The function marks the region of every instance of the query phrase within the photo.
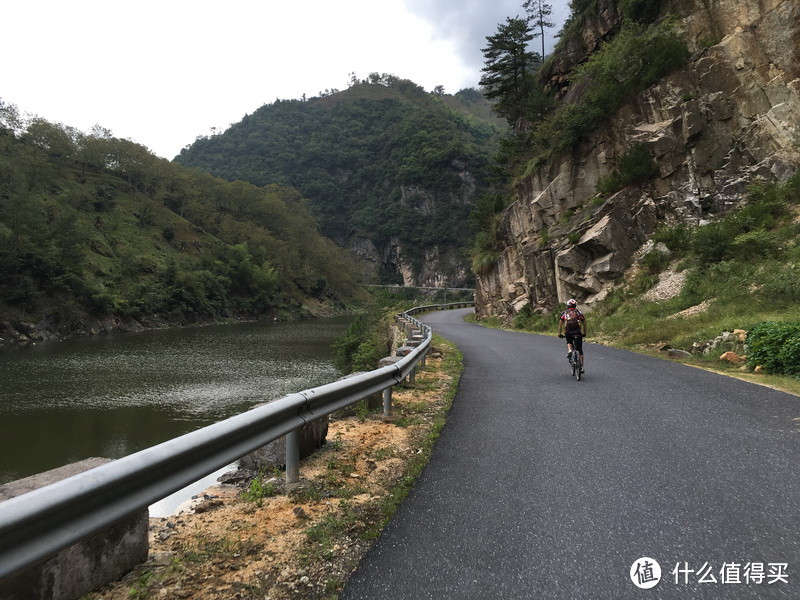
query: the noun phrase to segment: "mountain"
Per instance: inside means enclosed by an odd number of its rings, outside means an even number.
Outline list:
[[[359,255],[366,272],[373,282],[426,286],[463,286],[471,280],[465,249],[469,241],[469,231],[464,225],[477,198],[489,188],[489,164],[504,126],[491,112],[491,106],[476,89],[465,89],[454,95],[430,94],[412,82],[387,75],[373,74],[367,81],[355,82],[349,89],[308,100],[279,101],[264,106],[220,134],[199,139],[174,158],[178,164],[198,168],[228,180],[245,180],[260,186],[275,183],[293,186],[307,198],[324,234]]]
[[[700,0],[572,0],[573,13],[564,29],[559,46],[540,71],[538,85],[551,104],[547,112],[529,118],[524,129],[515,132],[518,151],[505,165],[512,182],[505,199],[478,216],[484,227],[472,254],[477,273],[477,312],[481,317],[496,316],[507,322],[518,318],[549,314],[570,296],[587,306],[613,312],[624,299],[638,298],[670,273],[686,282],[670,309],[675,313],[706,300],[719,308],[734,297],[751,311],[783,309],[800,301],[796,218],[800,189],[800,6],[795,0],[721,0],[711,3]]]
[[[231,183],[155,157],[145,148],[99,129],[90,135],[39,119],[22,122],[15,107],[0,103],[0,337],[18,337],[20,321],[42,325],[41,329],[64,334],[81,330],[87,318],[120,323],[190,322],[229,316],[289,315],[302,313],[308,305],[341,305],[359,293],[355,262],[321,233],[304,197],[286,185],[257,186],[242,182]]]

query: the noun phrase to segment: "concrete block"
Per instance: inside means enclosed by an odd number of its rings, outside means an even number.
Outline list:
[[[239,459],[239,468],[250,471],[269,470],[286,467],[286,451],[285,436],[259,448]],[[325,416],[311,422],[300,428],[300,459],[304,458],[312,453],[325,443],[329,424],[329,417]]]
[[[63,550],[56,555],[0,582],[0,597],[4,600],[77,600],[93,590],[117,580],[140,563],[146,560],[148,555],[148,539],[149,515],[147,510],[143,510],[88,538]],[[92,458],[0,486],[0,501],[15,497],[111,461],[103,458]]]

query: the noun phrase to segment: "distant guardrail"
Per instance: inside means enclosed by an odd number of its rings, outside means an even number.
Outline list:
[[[410,316],[418,313],[472,306],[472,301],[449,304],[437,304],[413,308],[402,314],[424,333],[424,342],[397,363],[346,379],[285,396],[262,406],[47,486],[0,503],[0,580],[31,566],[141,510],[251,452],[285,435],[286,439],[286,477],[289,482],[299,479],[299,431],[305,424],[330,414],[378,392],[389,390],[414,372],[429,350],[432,338],[431,329]]]

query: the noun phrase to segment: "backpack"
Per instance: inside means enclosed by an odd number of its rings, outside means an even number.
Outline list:
[[[576,308],[568,308],[563,314],[563,318],[565,322],[565,331],[580,331],[581,327],[580,322],[583,318],[582,313]]]

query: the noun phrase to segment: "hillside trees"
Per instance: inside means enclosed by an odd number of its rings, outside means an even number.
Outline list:
[[[181,320],[217,317],[231,314],[297,311],[304,299],[311,296],[334,302],[344,302],[356,292],[357,278],[351,260],[331,242],[323,238],[305,200],[293,189],[276,185],[261,188],[241,181],[232,183],[162,160],[129,140],[117,139],[101,128],[89,135],[38,118],[25,123],[6,105],[0,105],[0,310],[4,314],[55,314],[62,318],[81,312],[148,319],[154,315]]]
[[[198,140],[175,158],[178,163],[200,169],[229,180],[239,179],[262,185],[273,183],[291,185],[309,200],[308,208],[318,219],[323,233],[343,246],[355,238],[370,240],[378,249],[395,239],[412,255],[422,256],[428,247],[462,249],[469,239],[462,225],[479,190],[486,186],[486,169],[498,135],[498,125],[490,120],[488,104],[476,90],[464,90],[453,96],[429,94],[418,85],[391,75],[374,73],[361,82],[353,75],[350,89],[329,96],[301,101],[279,101],[261,108],[222,134]]]

